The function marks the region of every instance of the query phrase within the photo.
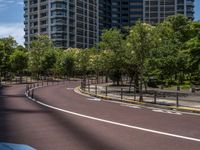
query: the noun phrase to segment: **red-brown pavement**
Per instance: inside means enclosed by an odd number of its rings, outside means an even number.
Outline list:
[[[56,85],[35,89],[35,98],[44,103],[70,112],[74,112],[83,115],[83,117],[42,106],[34,102],[27,99],[24,95],[25,85],[15,85],[1,89],[0,92],[0,142],[9,142],[29,145],[39,150],[122,150],[196,150],[200,149],[200,142],[198,141],[186,139],[189,137],[197,139],[200,139],[200,116],[184,114],[180,115],[164,113],[154,112],[150,109],[125,107],[117,103],[111,103],[104,101],[96,101],[75,93],[72,89],[79,85],[79,82],[70,81],[63,85]],[[172,133],[175,137],[167,135],[159,134],[160,133]],[[132,128],[119,125],[121,124],[141,128]],[[156,132],[149,132],[139,129],[149,129]],[[90,119],[84,116],[93,117],[97,119]],[[99,119],[105,120],[109,122],[97,121]],[[182,136],[187,138],[180,138],[175,136]],[[117,123],[119,124],[113,124],[112,122]]]

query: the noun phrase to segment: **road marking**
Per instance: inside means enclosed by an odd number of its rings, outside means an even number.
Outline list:
[[[174,134],[159,131],[146,128],[144,128],[136,126],[129,125],[121,123],[108,120],[103,119],[90,116],[81,114],[79,113],[74,112],[63,109],[49,105],[45,103],[41,102],[31,98],[31,97],[28,96],[27,92],[24,94],[31,100],[41,105],[58,111],[66,113],[80,117],[93,120],[106,123],[115,125],[119,126],[133,129],[143,131],[152,133],[157,134],[163,135],[171,137],[179,138],[181,139],[193,141],[198,142],[200,142],[200,139],[190,137]]]
[[[67,88],[67,90],[74,90],[74,88]]]
[[[136,105],[123,104],[121,104],[121,106],[126,107],[138,109],[140,109],[142,108]]]
[[[88,100],[93,101],[100,101],[102,100],[98,98],[94,98],[93,97],[89,98],[85,98]]]
[[[182,115],[180,112],[167,110],[158,109],[154,109],[151,111],[157,112],[169,114],[180,115]]]

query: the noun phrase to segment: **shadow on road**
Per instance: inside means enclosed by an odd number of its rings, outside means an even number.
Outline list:
[[[56,131],[51,131],[52,126],[43,134],[47,139],[46,140],[55,138],[55,135],[59,135],[61,133],[54,133],[59,130],[65,136],[66,144],[70,137],[79,143],[81,147],[94,150],[113,149],[117,148],[110,144],[112,143],[106,140],[99,137],[97,133],[89,129],[90,128],[83,127],[77,119],[73,117],[70,117],[64,113],[53,110],[39,105],[33,102],[27,100],[23,94],[22,94],[26,88],[15,91],[9,91],[14,89],[13,88],[9,89],[9,87],[1,87],[0,90],[0,142],[18,143],[22,142],[35,147],[39,147],[42,149],[46,150],[49,145],[60,144],[58,143],[49,143],[46,146],[39,142],[39,140],[34,141],[33,138],[37,138],[39,139],[44,137],[40,133],[42,129],[42,133],[44,129],[37,128],[37,129],[34,128],[35,133],[33,134],[37,137],[30,137],[30,133],[25,133],[23,128],[29,128],[35,126],[35,125],[39,126],[44,122],[38,122],[37,118],[45,117],[44,120],[46,120],[45,124],[55,124]],[[28,119],[30,124],[24,124],[19,122],[23,118],[24,120]],[[33,118],[35,122],[30,122],[31,118]],[[37,100],[43,101],[43,100],[36,97]],[[44,113],[46,115],[39,115]],[[65,143],[59,143],[63,145]],[[47,125],[46,129],[49,127]],[[49,135],[47,137],[45,135]]]
[[[45,110],[51,111],[51,114],[50,114],[53,120],[58,123],[58,127],[59,126],[63,129],[61,130],[67,134],[65,135],[71,134],[69,135],[73,135],[74,138],[90,149],[95,150],[108,150],[115,149],[117,148],[113,146],[115,145],[110,145],[111,141],[109,141],[103,140],[96,136],[97,135],[99,134],[95,133],[92,133],[89,128],[85,128],[79,124],[74,120],[70,117],[68,117],[65,113],[56,111],[49,108],[44,107]],[[38,96],[35,97],[35,98],[40,101],[46,103],[47,103]],[[67,141],[67,138],[66,139]]]
[[[6,105],[6,101],[4,96],[3,98],[4,91],[5,93],[6,88],[9,88],[4,86],[2,87],[0,87],[0,141],[5,141],[7,140],[7,136],[6,135],[9,131],[7,124],[7,119],[5,119],[9,116],[8,115],[4,110],[7,106]]]
[[[11,89],[11,86],[2,86],[4,87],[0,87],[0,142],[15,142],[19,140],[21,135],[15,135],[15,133],[23,127],[19,126],[18,124],[20,123],[18,119],[21,116],[19,115],[23,115],[25,117],[29,117],[29,113],[30,114],[48,113],[42,110],[44,109],[26,108],[26,105],[15,105],[22,101],[24,101],[28,103],[26,100],[26,99],[25,95],[21,94],[11,94],[13,89]],[[35,104],[36,108],[39,106]]]

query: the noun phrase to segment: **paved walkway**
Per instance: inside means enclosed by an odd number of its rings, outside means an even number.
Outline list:
[[[187,107],[197,109],[200,111],[200,94],[198,93],[192,93],[180,91],[165,90],[161,90],[161,89],[157,91],[157,89],[148,89],[148,93],[153,93],[151,94],[144,94],[144,102],[151,103],[155,103],[155,90],[156,92],[156,104],[168,106],[177,106],[177,92],[178,94],[178,105],[182,107]],[[129,91],[129,89],[130,88],[126,87],[107,86],[107,94],[106,91],[106,84],[101,84],[96,87],[95,86],[96,85],[90,85],[90,88],[88,87],[85,88],[85,91],[94,95],[97,94],[97,95],[109,98],[109,99],[124,100],[134,101],[138,101],[139,97],[138,94],[134,94],[134,90]],[[123,90],[121,93],[121,89],[123,88]],[[97,87],[97,93],[96,93],[96,89]]]

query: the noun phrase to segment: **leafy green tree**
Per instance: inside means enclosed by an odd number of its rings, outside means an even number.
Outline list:
[[[88,70],[89,63],[89,59],[88,59],[90,56],[90,50],[88,49],[82,49],[84,50],[79,50],[77,54],[76,61],[76,67],[79,74],[80,72],[83,76],[83,80],[86,81],[86,77]]]
[[[53,69],[54,65],[56,62],[56,54],[55,50],[51,49],[49,50],[47,50],[44,54],[44,55],[41,59],[41,73],[44,75],[49,75],[53,73]]]
[[[8,72],[10,72],[11,67],[9,62],[10,56],[14,51],[15,47],[16,49],[17,44],[13,37],[10,37],[6,38],[1,38],[0,41],[0,76],[4,76],[5,77]]]
[[[19,74],[20,76],[20,82],[22,82],[22,78],[23,72],[27,69],[28,63],[28,56],[27,52],[26,52],[19,50],[16,49],[12,54],[10,57],[10,62],[11,68],[13,72]]]
[[[123,46],[125,43],[123,35],[121,34],[119,30],[115,29],[110,29],[108,30],[104,30],[101,37],[101,41],[99,44],[100,49],[105,51],[105,50],[109,52],[111,54],[109,60],[106,62],[110,63],[109,66],[109,72],[110,78],[114,81],[112,82],[117,82],[117,85],[119,85],[123,73],[124,57],[124,52],[125,54],[124,46]],[[104,54],[106,54],[105,52]],[[108,66],[107,64],[106,66]],[[108,72],[108,69],[107,70]]]
[[[62,57],[62,69],[65,76],[66,74],[69,78],[69,76],[73,76],[73,75],[75,71],[75,65],[76,53],[76,49],[69,49],[65,51],[64,52],[64,53]]]
[[[177,15],[168,17],[164,23],[169,23],[171,25],[171,29],[172,29],[174,33],[174,37],[177,43],[178,41],[180,45],[179,46],[183,45],[182,44],[190,39],[192,35],[191,32],[191,25],[190,27],[191,22],[186,16],[179,14]]]
[[[38,77],[43,71],[44,65],[43,67],[44,60],[47,61],[51,61],[51,59],[47,59],[48,53],[49,51],[53,49],[53,45],[51,40],[47,37],[49,36],[41,35],[43,36],[37,36],[36,35],[35,40],[32,41],[30,45],[30,54],[29,59],[30,57],[29,63],[30,71],[31,71],[33,75]],[[47,67],[49,64],[49,62],[46,63],[48,64]],[[45,57],[46,55],[46,59]]]
[[[187,42],[188,53],[190,54],[190,70],[192,77],[191,75],[192,80],[195,80],[199,82],[200,84],[200,79],[199,75],[200,71],[200,39],[198,36],[193,38]]]
[[[127,43],[130,50],[135,56],[134,62],[137,66],[138,77],[140,85],[139,83],[140,102],[141,101],[143,101],[143,94],[142,89],[143,91],[143,86],[145,67],[145,62],[147,59],[149,55],[150,49],[152,49],[154,46],[155,45],[153,35],[154,27],[150,25],[139,21],[140,22],[137,22],[135,26],[133,26],[128,37],[127,38],[128,43]]]
[[[151,76],[155,76],[162,81],[164,81],[166,85],[178,83],[179,84],[183,83],[185,76],[188,72],[189,64],[188,65],[189,56],[185,51],[185,44],[191,37],[191,22],[187,18],[182,15],[178,15],[176,16],[172,16],[162,23],[158,24],[155,29],[157,30],[155,30],[157,37],[156,46],[151,52],[151,57],[149,58],[147,66],[148,70],[148,74]]]
[[[67,75],[69,78],[69,76],[73,76],[74,74],[77,70],[77,68],[75,67],[79,66],[77,58],[80,51],[80,49],[74,48],[69,48],[69,49],[62,51],[60,50],[56,52],[56,63],[54,65],[54,73],[58,75]]]
[[[107,50],[101,50],[99,55],[99,59],[98,59],[100,64],[101,65],[99,65],[102,70],[102,72],[105,76],[106,74],[106,82],[108,82],[109,71],[111,70],[112,66],[112,58],[114,58],[114,54],[115,55],[113,51]]]

